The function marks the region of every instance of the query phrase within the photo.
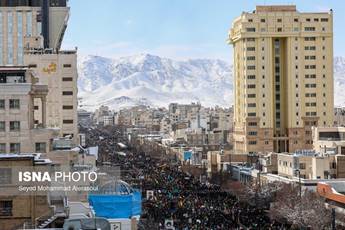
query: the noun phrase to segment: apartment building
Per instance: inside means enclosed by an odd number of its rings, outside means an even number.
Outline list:
[[[32,155],[22,155],[10,154],[12,155],[0,154],[0,170],[1,174],[0,181],[0,189],[1,193],[0,200],[0,229],[5,230],[21,229],[25,226],[31,227],[38,223],[38,219],[48,216],[50,217],[54,215],[54,207],[52,204],[52,199],[47,192],[38,192],[34,195],[29,195],[18,191],[19,182],[17,177],[15,176],[20,168],[31,169],[29,170],[49,169],[51,162],[47,159],[40,159],[40,157]],[[30,185],[37,185],[35,182]]]
[[[1,67],[0,70],[0,153],[32,153],[36,152],[45,153],[52,148],[52,140],[58,136],[60,130],[49,128],[47,128],[46,117],[47,106],[46,99],[48,92],[48,86],[36,83],[36,79],[30,69],[23,67]],[[42,116],[40,123],[35,123],[34,116],[38,111]],[[40,111],[34,109],[34,100],[38,100],[40,103]]]
[[[333,126],[333,94],[333,11],[312,13],[298,12],[295,5],[277,5],[275,6],[257,6],[253,12],[245,12],[233,21],[229,34],[229,42],[233,45],[234,51],[235,98],[234,103],[234,149],[236,153],[279,152],[293,152],[298,149],[309,149],[313,148],[311,126]]]
[[[299,177],[306,179],[325,179],[340,178],[344,178],[345,156],[343,155],[326,155],[318,153],[314,151],[308,150],[310,151],[299,151],[293,154],[279,153],[277,159],[278,171],[278,175],[283,176],[288,178]]]
[[[345,155],[345,127],[313,127],[312,131],[313,139],[313,148],[314,150],[323,154],[338,154]]]
[[[2,39],[0,42],[0,70],[10,67],[28,67],[34,76],[35,82],[48,87],[45,103],[47,104],[42,114],[42,103],[38,98],[34,98],[35,120],[36,125],[42,123],[43,115],[47,127],[56,128],[60,129],[59,136],[72,136],[76,143],[78,138],[77,119],[77,81],[76,50],[68,51],[64,51],[60,50],[61,44],[69,16],[69,8],[66,4],[66,0],[35,0],[31,1],[25,0],[3,0],[0,5],[0,36]]]

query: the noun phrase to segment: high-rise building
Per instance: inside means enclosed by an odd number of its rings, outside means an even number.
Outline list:
[[[72,136],[76,144],[78,139],[77,116],[77,57],[76,50],[64,51],[60,49],[69,16],[69,8],[66,4],[66,0],[0,0],[0,83],[7,90],[1,92],[0,102],[4,103],[3,114],[0,106],[0,124],[4,124],[6,132],[11,121],[21,122],[21,129],[28,130],[35,128],[53,128],[59,131],[59,136]],[[12,101],[17,101],[23,111],[20,115],[25,120],[20,120],[19,116],[11,118],[11,114],[15,109],[8,108],[6,104]],[[34,92],[28,88],[29,83],[37,88],[33,85],[45,85],[47,89],[45,97],[35,96]],[[18,131],[16,143],[21,144],[23,150],[27,143],[23,140],[28,140],[24,133]],[[1,129],[0,132],[0,144],[9,151],[10,142],[1,139]],[[27,118],[26,114],[31,114],[31,107],[34,115]],[[25,87],[29,90],[24,92],[18,89]],[[33,148],[25,148],[29,151]],[[33,119],[34,125],[30,124]]]
[[[238,153],[279,152],[293,152],[298,149],[312,149],[312,126],[333,126],[333,14],[331,9],[329,12],[307,13],[297,11],[294,5],[278,6],[257,6],[253,12],[243,13],[234,20],[229,35],[229,42],[233,45],[235,98],[234,103],[234,150]]]

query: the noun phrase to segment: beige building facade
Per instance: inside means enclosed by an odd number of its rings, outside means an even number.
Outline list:
[[[26,68],[9,67],[7,68],[0,68],[0,149],[0,153],[30,153],[39,152],[44,153],[48,151],[52,148],[51,146],[53,138],[57,137],[59,130],[55,129],[48,129],[46,123],[46,97],[48,93],[48,86],[36,84],[36,80],[33,76],[31,71]],[[42,118],[40,123],[35,124],[34,119],[35,114],[34,105],[34,100],[40,101]]]
[[[287,6],[258,6],[252,13],[243,13],[234,20],[229,35],[229,42],[233,45],[234,51],[235,96],[234,109],[234,149],[236,153],[281,152],[293,152],[299,149],[309,149],[313,148],[311,126],[333,126],[333,15],[332,11],[321,13],[306,13],[297,11],[296,6],[289,5]]]
[[[305,179],[327,179],[344,178],[345,174],[344,172],[345,162],[345,155],[325,155],[309,152],[311,153],[299,153],[291,154],[279,153],[277,159],[278,171],[278,175],[289,178],[298,177]]]
[[[44,98],[44,102],[39,98],[34,98],[33,107],[35,111],[34,116],[34,127],[39,127],[44,121],[44,127],[55,129],[59,129],[59,136],[72,136],[76,144],[78,141],[77,94],[77,57],[76,50],[68,51],[64,51],[60,50],[61,44],[69,16],[69,8],[66,4],[66,0],[33,0],[31,1],[24,0],[20,1],[0,1],[0,39],[0,71],[5,70],[10,67],[28,68],[35,79],[35,84],[47,86],[46,94]],[[16,94],[19,90],[15,87],[25,87],[19,84],[11,86]],[[13,97],[12,93],[7,89],[8,97]],[[5,120],[1,115],[0,120]],[[24,101],[19,103],[25,103],[26,98]]]
[[[75,143],[77,143],[78,133],[78,126],[77,109],[78,105],[77,96],[78,92],[77,85],[77,55],[75,51],[61,51],[58,53],[51,53],[53,54],[45,53],[38,54],[32,53],[27,53],[24,60],[27,65],[34,72],[38,79],[38,83],[43,84],[48,86],[48,93],[46,99],[47,104],[46,109],[46,119],[47,127],[60,128],[60,137],[70,135],[75,139]],[[40,123],[42,118],[41,109],[41,105],[38,100],[35,100],[35,106],[36,112],[35,122]]]
[[[313,127],[312,131],[313,139],[313,144],[314,150],[323,154],[338,154],[345,155],[345,127]]]

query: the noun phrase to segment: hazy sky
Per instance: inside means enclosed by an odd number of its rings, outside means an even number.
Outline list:
[[[63,45],[64,49],[77,46],[81,55],[92,54],[113,57],[126,56],[141,53],[149,53],[178,59],[195,58],[217,58],[231,61],[232,47],[226,44],[227,34],[233,19],[240,15],[242,11],[252,11],[256,5],[271,4],[296,4],[299,11],[327,11],[333,8],[334,16],[334,55],[345,55],[345,26],[341,24],[345,22],[345,0],[301,0],[297,1],[261,0],[153,0],[68,0],[71,8],[71,14]]]

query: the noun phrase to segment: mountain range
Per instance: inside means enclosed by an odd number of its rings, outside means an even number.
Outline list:
[[[184,61],[180,61],[148,54],[139,54],[139,55],[117,58],[115,59],[92,55],[85,56],[78,60],[78,67],[79,77],[78,84],[80,103],[80,107],[87,110],[94,110],[101,105],[106,105],[115,110],[136,105],[165,106],[173,102],[182,103],[199,102],[205,106],[213,106],[218,105],[224,107],[230,107],[233,103],[233,78],[232,65],[225,61],[214,59],[192,59]],[[340,106],[345,106],[345,58],[341,57],[334,57],[334,69],[335,105]]]

